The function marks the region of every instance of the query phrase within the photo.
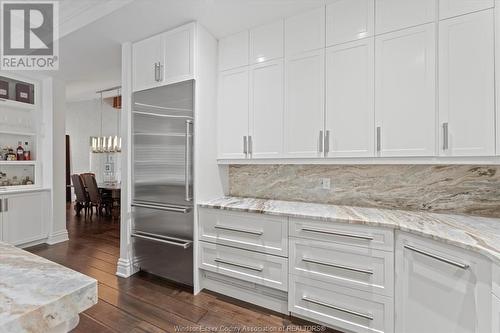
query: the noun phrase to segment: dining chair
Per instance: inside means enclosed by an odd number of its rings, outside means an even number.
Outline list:
[[[82,207],[84,210],[85,218],[86,220],[90,203],[89,197],[85,189],[85,186],[82,178],[77,174],[73,174],[71,177],[74,188],[74,190],[76,197],[75,203],[76,205],[76,211],[78,216]]]
[[[102,215],[103,208],[108,216],[111,212],[111,208],[112,202],[106,198],[102,196],[101,192],[100,192],[96,181],[95,176],[89,173],[81,175],[89,195],[90,203],[90,211],[91,209],[90,217],[94,216],[93,215],[93,207],[96,207],[96,215]]]

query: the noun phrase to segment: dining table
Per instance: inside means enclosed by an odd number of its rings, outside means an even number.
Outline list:
[[[97,184],[99,190],[103,192],[107,192],[111,194],[112,204],[111,215],[114,220],[120,218],[120,211],[121,189],[121,183],[113,182],[103,182]],[[77,203],[75,207],[75,210],[78,216],[82,208],[78,203]],[[75,186],[72,184],[66,186],[72,188]]]

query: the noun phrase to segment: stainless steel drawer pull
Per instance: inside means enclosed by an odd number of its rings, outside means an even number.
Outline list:
[[[366,314],[351,310],[340,307],[318,300],[304,296],[302,299],[304,301],[322,306],[326,307],[349,314],[360,317],[365,319],[372,320],[374,319],[372,315],[370,314]]]
[[[186,240],[170,237],[154,234],[143,232],[135,232],[131,234],[132,237],[142,239],[153,241],[166,244],[182,247],[185,249],[191,246],[192,242],[193,241]]]
[[[148,203],[137,202],[133,202],[131,205],[132,207],[145,208],[159,210],[172,212],[187,213],[191,211],[192,207],[177,206],[169,205],[164,205]]]
[[[443,150],[448,150],[449,146],[449,127],[448,123],[444,123],[442,124],[443,136]]]
[[[230,227],[218,225],[215,225],[214,228],[216,229],[225,230],[243,233],[255,235],[263,235],[263,232],[261,231],[251,230],[245,229],[241,229]]]
[[[311,263],[341,269],[346,270],[373,275],[373,271],[371,270],[357,268],[349,266],[342,265],[326,262],[316,260],[308,258],[302,258],[302,261],[309,263]]]
[[[459,262],[449,259],[443,257],[417,248],[409,245],[404,245],[404,248],[410,250],[437,260],[454,266],[463,269],[467,269],[471,266],[470,265]]]
[[[234,262],[225,260],[220,258],[218,258],[214,259],[215,262],[237,267],[238,267],[255,271],[260,272],[264,271],[263,270],[263,267],[257,267],[239,263]]]
[[[321,130],[320,129],[319,134],[318,149],[320,153],[323,153],[324,151],[324,139],[323,130]]]
[[[317,233],[331,235],[346,237],[359,239],[368,240],[370,241],[373,240],[373,237],[365,235],[354,234],[337,232],[328,230],[317,229],[311,228],[302,228],[301,230],[303,231]]]

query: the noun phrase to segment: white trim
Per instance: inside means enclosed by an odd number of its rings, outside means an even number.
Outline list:
[[[130,260],[129,259],[119,258],[118,262],[117,263],[117,270],[116,275],[123,278],[127,278],[136,273],[139,271],[138,267],[134,266]]]
[[[460,165],[469,165],[473,164],[488,165],[500,165],[500,156],[492,156],[488,157],[413,157],[390,157],[385,158],[381,157],[365,158],[323,158],[281,159],[218,159],[217,161],[219,165],[227,165],[231,164],[240,165],[252,164],[250,165],[263,164],[267,165],[272,164],[297,164],[316,165],[320,164],[333,165],[346,165],[353,164],[364,165],[403,164],[414,164],[421,165],[425,164],[438,165],[449,164]]]
[[[64,242],[69,240],[67,229],[66,229],[51,233],[47,238],[46,243],[49,245],[53,245],[59,243]]]

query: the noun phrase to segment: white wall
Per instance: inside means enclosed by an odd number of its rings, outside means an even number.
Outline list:
[[[90,100],[73,102],[68,102],[66,106],[66,134],[70,136],[71,173],[96,172],[96,177],[98,182],[103,181],[103,166],[108,154],[91,154],[89,141],[91,136],[100,136],[101,120],[101,103],[100,98]],[[102,105],[102,135],[109,136],[119,135],[119,122],[120,111],[113,108],[111,99],[105,99]],[[110,158],[114,159],[116,172],[119,177],[120,171],[120,163],[118,154],[109,154]]]

